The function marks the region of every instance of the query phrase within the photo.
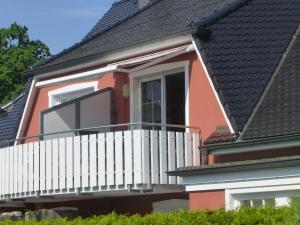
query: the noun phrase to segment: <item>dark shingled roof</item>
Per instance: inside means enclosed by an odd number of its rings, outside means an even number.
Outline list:
[[[300,21],[300,0],[252,0],[229,15],[208,27],[211,31],[211,36],[208,41],[201,41],[201,51],[205,55],[204,60],[208,64],[209,72],[213,79],[225,108],[230,119],[235,127],[236,132],[241,131],[246,123],[252,112],[266,85],[270,79],[297,28]]]
[[[13,100],[4,108],[3,107],[0,113],[0,148],[2,147],[6,147],[9,143],[2,143],[4,142],[15,139],[16,137],[19,126],[23,113],[26,102],[30,87],[31,83],[31,79],[29,79],[25,88],[22,94],[21,94]],[[14,144],[15,143],[10,143],[10,144]]]
[[[242,137],[244,139],[257,138],[282,135],[297,133],[300,133],[300,59],[300,29],[299,27],[297,34],[288,49],[287,55],[280,67],[278,73],[276,73],[274,79],[266,93],[262,99],[252,119],[246,129]]]
[[[138,5],[138,1],[136,0],[120,0],[120,1],[113,3],[111,7],[97,23],[87,34],[79,43],[76,43],[72,46],[55,55],[52,56],[44,61],[33,66],[33,69],[41,67],[51,62],[73,50],[94,38],[95,36],[99,35],[104,32],[115,26],[125,20],[131,16],[135,14],[140,10]]]
[[[88,41],[77,45],[73,47],[59,56],[54,58],[42,66],[49,66],[92,55],[98,54],[128,46],[171,35],[186,31],[191,30],[190,25],[192,21],[204,18],[229,1],[229,0],[177,0],[155,0],[132,16],[113,27],[105,32],[101,33]]]
[[[120,0],[120,1],[113,3],[112,6],[97,23],[92,29],[85,37],[84,39],[88,39],[104,31],[130,16],[134,14],[139,11],[138,0]]]

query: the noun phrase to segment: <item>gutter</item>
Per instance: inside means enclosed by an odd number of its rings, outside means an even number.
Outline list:
[[[248,170],[252,170],[265,169],[285,167],[291,167],[300,165],[300,156],[298,156],[275,158],[271,159],[257,160],[246,161],[229,163],[222,163],[208,166],[198,167],[189,167],[167,172],[169,176],[181,176],[181,177],[198,175],[211,174],[217,174],[229,172],[238,172]]]
[[[256,139],[252,139],[229,143],[216,144],[208,145],[204,146],[207,150],[209,154],[220,155],[230,154],[237,153],[249,152],[265,150],[271,150],[284,148],[288,148],[299,147],[300,145],[300,134],[293,134],[289,135],[279,136],[264,138]]]

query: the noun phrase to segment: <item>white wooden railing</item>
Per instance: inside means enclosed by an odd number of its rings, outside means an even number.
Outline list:
[[[111,132],[72,137],[68,137],[25,144],[0,149],[0,199],[17,198],[75,193],[130,190],[160,185],[181,185],[181,179],[176,177],[168,177],[166,171],[174,170],[179,167],[196,165],[200,165],[199,142],[199,135],[191,133],[147,130],[139,129],[140,130]]]

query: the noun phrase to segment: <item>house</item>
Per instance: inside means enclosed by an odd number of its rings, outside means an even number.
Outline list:
[[[0,198],[2,211],[23,207],[32,210],[40,208],[76,207],[86,214],[115,212],[122,213],[145,213],[170,210],[175,208],[212,209],[223,207],[234,209],[244,204],[254,207],[263,205],[278,206],[288,204],[289,196],[298,194],[299,184],[298,101],[297,79],[298,72],[300,4],[297,0],[188,0],[122,0],[113,4],[111,8],[79,43],[35,66],[23,75],[31,79],[30,87],[26,94],[23,113],[18,117],[19,127],[10,128],[14,133],[0,152]]]

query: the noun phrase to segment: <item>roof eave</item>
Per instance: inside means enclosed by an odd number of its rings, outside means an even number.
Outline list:
[[[117,48],[109,51],[103,52],[96,54],[82,57],[67,61],[68,62],[59,63],[54,65],[33,69],[23,73],[23,76],[29,77],[52,72],[63,69],[65,70],[69,70],[67,69],[73,70],[73,67],[82,65],[82,67],[88,67],[92,65],[85,66],[86,64],[90,64],[94,61],[96,61],[100,60],[105,56],[119,51],[128,49],[132,48],[151,42],[161,41],[163,39],[173,38],[178,36],[191,35],[196,34],[194,33],[201,34],[208,34],[206,33],[210,31],[209,30],[205,28],[200,28],[192,27],[184,31],[166,36],[161,37],[154,39],[148,40],[142,43],[136,43],[133,45],[126,46],[121,48]]]
[[[300,146],[300,134],[296,133],[298,134],[291,134],[287,135],[270,137],[254,139],[251,139],[243,141],[231,142],[215,144],[208,145],[204,146],[210,154],[220,155],[227,154],[258,151],[265,150],[270,150],[284,148],[289,148],[296,147]]]
[[[231,172],[242,171],[251,170],[264,169],[273,168],[284,167],[299,166],[300,164],[300,157],[296,155],[296,157],[287,158],[278,160],[274,159],[274,161],[271,160],[267,162],[258,162],[246,163],[242,163],[235,165],[229,165],[212,167],[204,168],[198,167],[184,168],[173,171],[171,171],[167,172],[169,176],[182,176],[180,177],[191,176],[209,174],[226,173]]]

